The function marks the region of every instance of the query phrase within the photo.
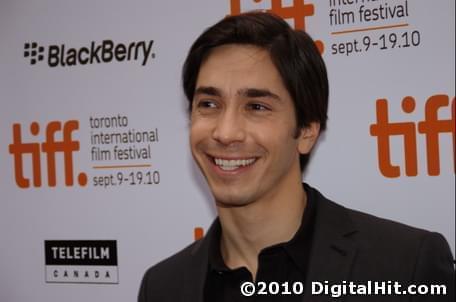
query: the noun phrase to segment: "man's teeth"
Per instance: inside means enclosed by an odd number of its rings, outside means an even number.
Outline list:
[[[219,166],[222,170],[226,170],[229,171],[234,170],[242,166],[246,166],[252,164],[255,160],[255,158],[248,159],[234,160],[228,160],[215,158],[215,162],[217,166]]]

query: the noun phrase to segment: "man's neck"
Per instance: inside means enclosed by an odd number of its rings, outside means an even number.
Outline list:
[[[218,208],[220,220],[222,226],[221,247],[222,256],[227,266],[231,268],[243,267],[247,267],[255,280],[258,267],[258,256],[262,249],[273,245],[291,240],[299,228],[301,224],[303,214],[307,201],[306,194],[300,182],[295,184],[277,197],[266,200],[258,200],[244,207],[224,208]]]

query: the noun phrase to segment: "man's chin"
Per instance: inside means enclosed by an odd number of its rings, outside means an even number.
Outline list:
[[[248,196],[243,196],[240,194],[227,194],[226,192],[223,194],[217,194],[217,193],[213,191],[213,193],[217,207],[226,208],[230,208],[243,207],[249,205],[252,201],[252,199],[247,197]]]

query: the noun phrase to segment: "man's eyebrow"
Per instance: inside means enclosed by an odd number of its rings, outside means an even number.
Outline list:
[[[236,95],[249,98],[270,98],[281,101],[281,99],[278,95],[274,93],[267,89],[253,88],[245,88],[239,90]],[[196,88],[194,95],[198,95],[203,94],[211,96],[222,97],[222,93],[220,89],[212,86],[201,86]]]
[[[194,95],[205,94],[207,95],[221,97],[222,95],[221,91],[218,89],[214,87],[210,86],[201,86],[196,88]]]
[[[250,88],[246,88],[239,91],[238,95],[244,96],[250,98],[259,98],[263,97],[268,98],[272,98],[280,101],[281,99],[278,95],[274,93],[267,89]]]

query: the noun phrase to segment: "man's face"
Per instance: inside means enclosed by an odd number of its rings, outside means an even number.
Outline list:
[[[256,201],[274,198],[285,192],[291,183],[300,182],[299,153],[308,153],[311,148],[318,133],[318,126],[314,125],[301,131],[299,138],[295,138],[296,130],[295,112],[291,97],[283,84],[280,76],[267,51],[253,46],[231,44],[214,48],[199,70],[192,106],[190,140],[192,154],[207,180],[218,206],[226,207],[247,205]]]

